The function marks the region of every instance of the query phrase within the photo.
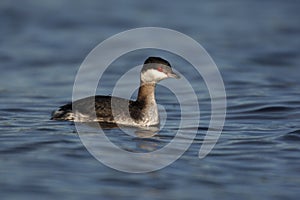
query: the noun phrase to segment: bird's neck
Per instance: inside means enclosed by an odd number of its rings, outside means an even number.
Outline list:
[[[146,104],[156,103],[155,102],[155,90],[156,84],[154,83],[145,83],[141,82],[138,93],[137,102],[142,102]]]
[[[146,126],[154,125],[158,125],[159,123],[159,118],[158,109],[155,98],[155,88],[156,84],[154,83],[141,83],[139,90],[137,99],[135,103],[140,110],[139,111],[138,115],[142,121],[146,124]]]

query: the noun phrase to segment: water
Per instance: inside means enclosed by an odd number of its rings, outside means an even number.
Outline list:
[[[17,3],[5,0],[0,2],[0,64],[1,73],[0,88],[0,117],[1,121],[0,146],[0,199],[84,199],[221,199],[296,199],[300,194],[300,158],[299,154],[300,130],[299,76],[300,70],[299,12],[300,5],[298,1],[192,1],[186,2],[162,1],[133,1],[129,2],[115,1],[106,2],[96,1],[21,1]],[[49,121],[51,112],[71,99],[73,82],[79,66],[89,51],[106,38],[121,31],[142,26],[160,26],[180,31],[194,38],[204,46],[216,62],[223,77],[226,89],[228,105],[227,117],[223,133],[213,151],[204,160],[199,160],[197,156],[206,130],[210,114],[210,98],[203,84],[198,87],[201,112],[201,122],[196,139],[186,153],[178,160],[162,170],[145,174],[127,174],[108,168],[92,157],[82,144],[72,123]],[[173,138],[178,122],[178,104],[171,92],[160,86],[157,92],[158,102],[164,106],[168,114],[167,127],[157,136],[152,139],[134,139],[117,129],[105,130],[110,138],[124,148],[137,151],[150,151],[163,146]],[[102,94],[110,94],[115,81],[120,75],[120,71],[113,67],[107,73],[107,79],[98,92]],[[123,66],[133,66],[141,63],[148,52],[144,51],[124,58],[115,63],[114,67]],[[133,77],[127,84],[135,85],[139,81]],[[193,73],[185,70],[185,76],[193,78]]]

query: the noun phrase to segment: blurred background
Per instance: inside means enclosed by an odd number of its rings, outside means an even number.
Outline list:
[[[173,1],[169,0],[161,1],[125,1],[113,0],[109,1],[55,0],[49,1],[27,0],[19,1],[1,0],[0,5],[0,131],[0,199],[51,199],[55,198],[74,199],[142,199],[298,199],[300,183],[300,105],[299,101],[300,89],[300,50],[300,2],[296,0],[285,1],[277,0],[260,1],[256,0]],[[111,36],[125,30],[147,26],[170,28],[188,35],[201,44],[208,52],[216,63],[223,77],[227,93],[228,109],[224,130],[218,143],[209,156],[202,160],[198,159],[197,155],[206,130],[210,114],[210,98],[203,85],[198,89],[203,124],[198,127],[199,132],[194,143],[182,157],[171,165],[159,171],[146,174],[126,174],[111,169],[101,164],[90,155],[79,140],[74,125],[70,123],[49,121],[51,112],[59,106],[71,100],[74,78],[81,63],[90,51],[101,42]],[[178,111],[172,107],[177,100],[162,88],[158,88],[157,94],[158,102],[164,106],[168,112],[169,124],[164,132],[152,140],[136,141],[126,135],[118,136],[120,130],[107,130],[115,142],[137,149],[147,146],[162,146],[173,137],[175,128],[171,124],[178,124]],[[124,58],[115,64],[116,68],[108,73],[110,77],[118,77],[120,73],[117,69],[124,66],[129,70],[132,64],[141,64],[149,53],[144,51],[131,56],[132,60]],[[106,83],[100,92],[109,94],[114,81]],[[186,77],[193,76],[192,72],[186,72]],[[171,63],[181,62],[177,57]]]

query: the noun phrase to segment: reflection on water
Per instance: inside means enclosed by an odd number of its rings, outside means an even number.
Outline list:
[[[295,199],[299,198],[300,174],[299,143],[300,139],[299,66],[300,61],[299,46],[299,13],[300,3],[296,1],[244,1],[175,1],[136,1],[126,2],[115,0],[107,2],[99,1],[46,1],[40,2],[32,0],[21,1],[17,3],[7,0],[2,0],[0,4],[0,44],[0,67],[1,71],[0,88],[0,122],[1,126],[0,139],[0,189],[1,199],[100,199],[198,199],[200,194],[203,199]],[[181,129],[183,136],[179,138],[178,145],[184,145],[191,136],[190,132],[195,129],[199,131],[192,145],[181,158],[168,167],[152,173],[140,174],[127,174],[111,169],[100,163],[89,153],[80,140],[73,123],[49,121],[51,111],[71,100],[74,78],[79,66],[89,51],[106,38],[121,31],[140,26],[159,26],[176,29],[190,36],[202,44],[212,56],[219,68],[224,80],[227,94],[228,110],[224,130],[217,144],[212,151],[205,159],[199,160],[198,154],[210,120],[210,97],[201,77],[188,67],[189,63],[175,55],[149,49],[130,53],[115,61],[106,72],[98,89],[97,94],[110,95],[115,84],[122,74],[143,62],[144,58],[153,55],[165,57],[186,77],[191,81],[198,95],[201,114],[199,127],[187,125]],[[187,119],[194,115],[192,106],[188,115],[182,115],[175,94],[158,85],[156,95],[164,121],[161,130],[141,130],[136,128],[103,126],[105,135],[114,144],[129,152],[144,153],[160,150],[174,139],[182,116]],[[84,125],[88,137],[92,139],[99,134],[94,127]],[[138,85],[139,77],[133,75],[124,86]],[[117,162],[130,166],[131,162],[117,155]],[[189,94],[185,91],[179,92],[187,97],[184,104],[189,104]],[[108,150],[104,152],[109,156],[115,155]],[[99,141],[99,145],[105,145],[105,141]],[[145,162],[139,165],[154,165]]]
[[[144,127],[134,127],[124,126],[113,123],[107,123],[89,122],[87,123],[76,123],[77,131],[81,131],[78,133],[85,135],[91,135],[92,138],[94,134],[102,134],[102,132],[113,141],[115,140],[112,137],[118,138],[115,141],[121,144],[125,142],[126,143],[130,142],[134,144],[132,149],[129,145],[125,147],[125,151],[136,152],[151,152],[161,148],[159,137],[160,137],[159,132],[160,130],[158,126]],[[121,136],[123,136],[126,140],[122,142]],[[131,138],[128,142],[128,135]],[[108,145],[104,141],[103,145]]]

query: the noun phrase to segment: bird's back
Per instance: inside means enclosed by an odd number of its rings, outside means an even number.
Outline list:
[[[81,122],[94,121],[111,123],[115,123],[121,121],[125,123],[131,119],[131,110],[135,102],[133,101],[117,97],[105,96],[98,95],[100,96],[95,96],[84,98],[60,107],[60,108],[52,114],[52,119],[59,120],[68,120]],[[139,109],[138,107],[134,110]]]

